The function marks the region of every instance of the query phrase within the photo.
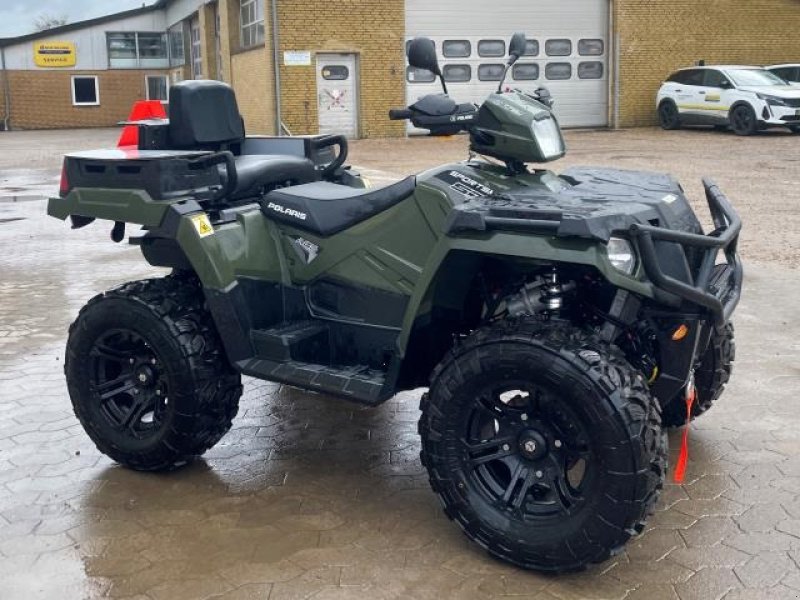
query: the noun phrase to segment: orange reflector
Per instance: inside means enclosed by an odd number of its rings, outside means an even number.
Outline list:
[[[689,332],[689,328],[685,324],[681,324],[674,332],[672,336],[672,341],[680,341],[686,337]]]

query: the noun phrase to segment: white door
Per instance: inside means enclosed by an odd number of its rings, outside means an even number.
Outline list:
[[[342,134],[350,138],[356,138],[358,134],[358,81],[357,60],[355,54],[317,54],[317,85],[319,124],[319,134]]]
[[[481,102],[496,89],[503,65],[508,58],[508,42],[514,32],[525,32],[529,40],[527,53],[509,73],[505,86],[526,90],[547,87],[555,99],[555,111],[563,127],[595,127],[608,125],[609,43],[609,0],[499,0],[493,3],[482,0],[406,0],[406,40],[422,35],[433,38],[451,97],[458,102]],[[412,69],[406,69],[407,100],[410,104],[423,95],[442,91],[439,83]]]

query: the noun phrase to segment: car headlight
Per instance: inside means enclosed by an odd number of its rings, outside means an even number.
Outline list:
[[[634,249],[631,243],[623,238],[611,237],[608,242],[606,250],[609,260],[615,269],[630,276],[634,271],[636,264],[636,257]]]
[[[765,94],[757,93],[758,98],[765,101],[770,105],[777,106],[786,106],[786,103],[784,99],[779,97]]]

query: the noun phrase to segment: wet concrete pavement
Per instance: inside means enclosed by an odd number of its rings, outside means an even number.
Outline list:
[[[83,303],[96,293],[123,281],[160,274],[145,264],[137,249],[110,243],[108,227],[97,225],[73,232],[65,224],[44,216],[44,201],[18,192],[0,199],[0,599],[147,598],[152,600],[190,598],[261,599],[316,598],[537,598],[542,600],[592,598],[703,599],[800,598],[800,326],[797,321],[798,272],[773,262],[749,262],[745,296],[736,317],[738,353],[733,381],[717,406],[692,426],[690,461],[685,485],[669,484],[646,532],[612,561],[581,574],[555,578],[524,572],[490,559],[443,516],[418,459],[418,393],[403,394],[374,410],[268,383],[248,379],[234,429],[198,463],[169,475],[139,474],[117,466],[97,452],[72,415],[63,378],[63,349],[67,326]],[[596,137],[599,143],[626,146],[625,133]],[[52,163],[42,163],[38,184],[53,180]],[[407,147],[411,161],[428,140],[416,140]],[[402,153],[385,159],[406,165]],[[673,459],[680,434],[672,433]],[[0,171],[11,187],[19,180]]]

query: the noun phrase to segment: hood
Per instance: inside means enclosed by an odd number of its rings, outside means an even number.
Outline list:
[[[767,86],[738,86],[739,90],[774,96],[782,98],[800,99],[800,85],[769,85]]]

